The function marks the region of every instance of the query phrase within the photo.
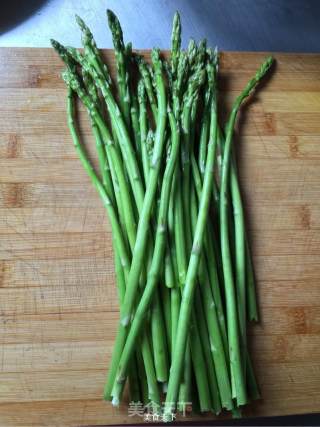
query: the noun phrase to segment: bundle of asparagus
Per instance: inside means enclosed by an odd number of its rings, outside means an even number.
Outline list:
[[[198,44],[191,40],[186,51],[181,49],[181,26],[178,12],[174,16],[170,57],[165,61],[157,48],[151,51],[151,65],[140,55],[132,51],[131,44],[124,44],[121,26],[115,14],[107,10],[108,22],[112,33],[117,71],[117,83],[113,82],[91,32],[81,18],[76,18],[82,32],[83,52],[63,46],[52,39],[52,44],[66,65],[63,76],[68,88],[68,123],[75,147],[82,163],[103,201],[112,227],[116,277],[120,309],[120,321],[103,396],[115,405],[120,403],[127,377],[129,380],[131,399],[160,407],[162,396],[165,400],[164,419],[170,420],[176,407],[181,408],[187,401],[200,411],[212,411],[217,414],[224,408],[239,415],[239,407],[258,397],[259,393],[248,352],[246,337],[247,320],[258,320],[253,271],[245,229],[243,208],[239,187],[235,154],[232,145],[235,122],[241,105],[271,66],[272,58],[268,57],[235,101],[225,127],[220,127],[218,120],[218,52],[207,47],[205,39]],[[74,99],[75,95],[81,100],[89,115],[99,161],[99,171],[95,170],[89,160],[77,129]]]

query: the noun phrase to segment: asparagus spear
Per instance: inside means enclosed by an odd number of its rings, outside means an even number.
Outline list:
[[[229,241],[228,216],[228,190],[230,162],[231,146],[234,126],[238,111],[242,103],[250,94],[257,84],[266,73],[270,67],[273,61],[272,57],[268,57],[257,72],[255,76],[249,81],[245,89],[238,97],[235,102],[227,125],[226,138],[223,156],[222,172],[220,194],[220,210],[221,232],[221,244],[223,269],[226,299],[228,335],[229,341],[229,352],[232,377],[234,381],[235,394],[238,406],[246,403],[247,397],[240,352],[238,332],[238,323],[237,310],[234,281],[232,270],[231,255]]]
[[[144,258],[144,249],[146,248],[149,223],[157,185],[161,162],[161,158],[164,144],[164,136],[166,124],[166,95],[162,72],[162,64],[159,55],[159,51],[154,49],[152,53],[152,57],[155,70],[157,88],[158,106],[158,119],[154,145],[148,185],[147,185],[145,197],[142,203],[136,199],[138,208],[140,211],[140,216],[135,243],[129,277],[128,278],[126,292],[123,305],[121,311],[121,317],[116,341],[117,351],[111,360],[112,372],[117,365],[123,348],[128,331],[128,326],[131,319],[133,307],[137,294],[140,275],[142,269]],[[120,393],[118,386],[113,393],[114,398],[113,402],[118,405]],[[106,391],[111,383],[111,377],[109,374]],[[99,85],[103,93],[104,86],[101,81]],[[126,380],[124,376],[122,383]]]
[[[171,129],[172,139],[172,144],[170,156],[166,168],[162,186],[157,228],[157,232],[153,257],[148,276],[147,283],[133,318],[130,330],[123,349],[119,365],[117,377],[117,383],[121,384],[125,378],[128,365],[130,358],[135,347],[135,341],[147,313],[147,309],[151,301],[155,289],[158,283],[161,264],[165,248],[165,237],[169,199],[171,184],[178,152],[180,138],[179,131],[172,113],[168,111]],[[112,394],[117,397],[119,387],[115,386]]]
[[[112,93],[110,82],[105,77],[104,67],[96,59],[95,52],[90,48],[94,42],[93,37],[91,33],[82,21],[81,29],[86,36],[83,39],[84,49],[85,55],[82,55],[74,49],[69,50],[69,54],[74,55],[74,60],[76,61],[91,75],[97,86],[101,91],[107,107],[113,127],[120,145],[121,152],[127,169],[129,178],[134,196],[138,209],[142,205],[144,196],[144,191],[140,173],[136,156],[135,157],[134,148],[124,119]]]
[[[141,141],[141,151],[143,171],[145,184],[145,186],[148,181],[149,173],[149,157],[147,147],[147,135],[148,131],[147,126],[147,118],[146,95],[145,86],[142,79],[140,79],[138,85],[138,91],[139,113],[139,122]]]
[[[70,70],[65,72],[64,77],[69,84],[72,85],[87,108],[90,115],[100,125],[104,138],[108,145],[109,150],[116,156],[116,152],[107,128],[103,122],[100,114],[95,105],[81,87],[81,84],[75,73]],[[135,232],[133,228],[135,223],[131,216],[129,217],[128,226],[130,230],[128,228],[128,235],[131,236],[131,246],[134,247],[135,237]],[[113,358],[118,359],[117,355],[121,350],[122,347],[120,343],[123,341],[126,333],[123,330],[115,345]],[[119,178],[119,174],[122,170],[121,162],[119,158],[113,156],[113,162],[116,166],[117,173]],[[124,174],[122,174],[121,185],[122,191],[121,193],[122,199],[127,192],[127,189]],[[110,382],[113,382],[112,378],[115,374],[116,366],[114,368],[111,364],[110,373]],[[121,256],[121,261],[125,268],[129,264],[129,260],[125,262],[123,256]],[[65,55],[65,51],[60,45],[54,44],[62,53],[60,54]],[[127,206],[131,206],[130,196],[128,195],[126,200]],[[132,215],[132,209],[128,208],[126,211],[128,215]],[[105,396],[108,397],[109,395],[107,386]],[[144,339],[143,341],[144,345],[147,345]],[[71,59],[69,57],[66,62]],[[127,269],[125,269],[125,273],[127,273]],[[129,258],[128,254],[125,255],[130,259]]]
[[[134,397],[159,403],[160,397],[157,379],[166,380],[167,339],[172,365],[166,399],[165,420],[169,418],[180,389],[179,400],[190,400],[192,382],[197,384],[198,395],[193,396],[202,411],[213,407],[217,413],[222,406],[232,409],[230,378],[236,405],[240,405],[259,394],[246,344],[246,319],[257,319],[257,313],[252,266],[244,225],[242,204],[235,161],[232,152],[232,135],[237,113],[242,103],[265,73],[272,61],[268,59],[235,102],[227,126],[225,139],[217,124],[216,87],[217,62],[216,54],[206,53],[206,41],[201,41],[198,47],[192,39],[186,52],[181,51],[181,25],[179,15],[174,16],[170,64],[159,60],[159,51],[153,51],[153,69],[138,56],[132,54],[131,44],[124,46],[120,23],[113,13],[107,12],[115,46],[118,79],[119,107],[111,87],[111,78],[89,29],[81,19],[77,18],[83,37],[84,53],[53,43],[68,67],[64,77],[70,89],[69,98],[75,90],[88,111],[96,143],[101,179],[92,168],[79,141],[75,144],[82,162],[100,194],[109,213],[114,234],[115,263],[121,311],[121,320],[105,393],[108,398],[112,389],[113,401],[117,404],[121,397],[128,370],[139,369],[140,390],[132,388]],[[177,128],[182,128],[182,156],[169,167],[174,142],[172,120]],[[129,59],[136,57],[141,76],[138,85],[138,94],[134,85],[129,86]],[[212,193],[214,197],[216,225],[220,229],[220,245],[213,239],[216,232],[211,223],[205,224]],[[164,233],[157,226],[156,243],[148,234],[154,212],[160,218],[167,211],[162,223],[169,222]],[[218,158],[223,156],[222,169],[219,165],[220,189],[214,178],[213,169],[217,142],[220,146]],[[163,181],[160,177],[165,142],[172,139]],[[207,57],[208,85],[199,93],[199,77]],[[98,94],[99,89],[108,110],[113,137],[111,137]],[[170,130],[166,123],[166,91],[170,96],[173,111],[168,112]],[[138,334],[145,319],[152,332],[152,347],[149,341],[150,329]],[[145,287],[145,269],[149,260],[151,270]],[[195,289],[197,305],[201,310],[197,315],[192,301]],[[70,120],[69,124],[73,138],[77,138],[75,126]],[[149,117],[146,104],[148,98],[154,119]],[[74,117],[73,105],[68,101],[69,117]],[[158,189],[161,204],[157,210],[155,198]],[[225,302],[220,293],[219,283],[223,285]],[[226,303],[227,328],[224,319],[224,302]],[[163,65],[167,75],[167,88],[164,81]],[[232,201],[234,217],[228,205]],[[188,251],[192,254],[187,266]],[[147,262],[142,258],[147,251]],[[193,144],[199,139],[199,148]],[[231,364],[229,373],[226,362]],[[134,380],[133,388],[139,383]],[[165,268],[160,267],[163,260]],[[138,230],[136,225],[139,216]]]
[[[158,50],[154,49],[152,52],[152,58],[155,69],[158,101],[158,118],[153,151],[152,160],[150,167],[149,179],[143,204],[140,215],[137,233],[137,237],[133,254],[133,261],[131,266],[127,292],[125,297],[121,322],[124,326],[128,324],[131,318],[133,305],[135,300],[136,292],[144,256],[144,250],[146,246],[148,229],[148,225],[150,221],[151,212],[157,187],[157,182],[160,170],[162,153],[164,146],[166,122],[167,117],[166,110],[166,93],[162,71],[162,65]]]
[[[167,308],[166,304],[161,305],[160,299],[156,295],[156,300],[152,307],[151,322],[151,328],[154,351],[154,356],[157,378],[159,381],[166,382],[168,375],[168,348],[171,348],[171,331],[170,310],[170,304]],[[145,182],[147,185],[150,169],[150,164],[147,151],[146,142],[146,123],[147,119],[146,100],[145,88],[143,80],[141,78],[138,85],[138,93],[140,109],[139,114],[139,120],[142,138],[141,143],[141,150],[143,171],[144,171]],[[170,252],[167,244],[167,248],[165,260],[165,279],[171,281],[172,271]],[[163,322],[163,315],[166,321],[166,328],[159,327]],[[170,298],[170,294],[167,294],[164,289],[161,293],[165,295],[166,299]],[[151,256],[151,252],[148,249],[148,251]]]
[[[163,145],[166,116],[164,107],[159,113],[160,124],[157,128],[156,137],[157,141],[153,156],[153,180],[150,180],[149,191],[147,187],[146,204],[143,200],[143,191],[136,159],[134,156],[130,139],[121,115],[110,90],[110,84],[101,78],[102,72],[97,66],[96,62],[92,60],[91,56],[83,57],[73,49],[70,53],[74,55],[74,60],[78,61],[83,68],[90,72],[96,83],[101,90],[109,110],[110,115],[115,127],[122,151],[123,156],[127,161],[127,166],[138,209],[142,209],[135,246],[133,253],[133,264],[130,270],[130,277],[127,285],[127,289],[122,310],[124,313],[117,338],[115,347],[117,350],[112,360],[110,373],[114,372],[114,367],[121,351],[125,339],[126,333],[124,327],[128,324],[131,315],[126,313],[131,312],[136,293],[143,261],[143,249],[146,243],[147,226],[149,221],[160,164],[161,152]],[[159,104],[165,104],[165,92],[162,77],[161,62],[159,58],[159,52],[154,49],[153,58],[157,75]],[[94,111],[95,119],[105,132],[104,123],[98,113]],[[107,384],[112,383],[111,378]]]
[[[70,88],[68,92],[68,121],[70,132],[72,136],[74,144],[81,161],[91,180],[98,192],[108,212],[111,224],[118,253],[121,259],[121,263],[126,276],[129,272],[130,260],[122,233],[120,225],[118,221],[117,213],[111,202],[111,197],[107,194],[106,190],[93,169],[88,159],[84,149],[80,143],[77,132],[75,127],[74,118],[73,92],[82,93],[84,98],[86,96],[83,90],[73,74],[68,70],[64,70],[63,77],[68,87]]]
[[[188,267],[186,281],[184,289],[180,311],[177,334],[177,341],[173,356],[166,400],[169,408],[165,408],[165,419],[171,419],[172,403],[176,403],[177,399],[179,384],[181,376],[183,358],[188,336],[188,330],[196,279],[202,247],[204,232],[209,206],[214,164],[217,132],[216,125],[217,121],[217,117],[215,99],[214,95],[211,107],[211,116],[212,128],[208,148],[205,175],[203,189],[201,197],[198,216],[193,241],[192,250]],[[214,67],[212,71],[213,77],[213,85],[212,90],[215,92],[216,69]]]
[[[129,73],[127,67],[128,63],[128,59],[126,56],[126,50],[123,39],[123,34],[121,26],[119,21],[115,14],[111,10],[107,9],[107,15],[109,27],[112,34],[117,70],[117,78],[119,94],[119,101],[121,108],[120,108],[124,118],[128,130],[130,126],[130,102],[129,79]]]
[[[203,305],[203,310],[205,314],[209,335],[211,349],[214,349],[211,356],[215,364],[219,389],[220,393],[222,406],[230,410],[233,406],[231,397],[230,380],[227,366],[228,354],[228,345],[224,315],[215,262],[215,255],[210,244],[212,237],[208,238],[208,225],[205,230],[204,243],[204,251],[200,265],[198,274]],[[195,157],[193,155],[192,160],[192,165],[195,188],[194,190],[200,202],[201,198],[202,186],[200,175],[197,169]],[[191,206],[192,219],[194,230],[196,223],[196,214],[194,206],[197,202],[196,199]]]
[[[172,296],[171,289],[166,286],[163,285],[163,283],[160,283],[160,292],[165,322],[166,330],[166,341],[167,343],[169,356],[168,361],[168,366],[170,366],[170,360],[172,349],[172,335],[171,304],[171,300]]]
[[[172,79],[175,79],[176,77],[178,67],[180,51],[181,47],[181,25],[180,16],[178,12],[175,12],[173,20],[172,32],[171,37],[171,59],[170,57],[171,65],[171,69]]]
[[[98,49],[92,34],[90,30],[82,19],[77,15],[75,15],[76,21],[80,28],[82,32],[82,41],[84,48],[85,55],[90,57],[92,61],[94,67],[98,70],[100,70],[103,76],[110,86],[112,83],[110,75],[107,65],[103,61],[99,49]]]
[[[255,281],[253,268],[251,255],[248,240],[246,237],[246,267],[247,289],[247,299],[248,313],[248,317],[250,321],[258,321],[259,317],[257,305],[257,301],[255,285]]]
[[[137,155],[140,160],[141,156],[141,138],[139,122],[139,106],[137,97],[135,93],[132,93],[131,97],[132,99],[131,107],[130,112],[133,134],[134,134],[135,148]]]
[[[146,63],[142,57],[137,55],[136,56],[136,60],[138,64],[139,70],[145,86],[150,105],[154,120],[157,122],[158,114],[158,110],[156,96],[155,96],[151,77],[149,68],[148,68]]]

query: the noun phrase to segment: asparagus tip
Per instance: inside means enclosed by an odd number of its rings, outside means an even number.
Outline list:
[[[178,11],[176,11],[173,18],[173,35],[176,34],[180,37],[181,33],[181,22],[180,15]]]
[[[272,56],[268,56],[262,64],[256,73],[255,77],[254,78],[254,83],[257,84],[264,76],[270,68],[272,65],[274,61],[274,59]]]
[[[111,9],[107,9],[106,12],[109,22],[110,21],[117,19],[116,15],[115,14]]]
[[[188,50],[189,52],[195,49],[196,47],[196,43],[194,39],[192,38],[190,38],[188,46]]]
[[[194,63],[197,55],[197,45],[194,39],[192,38],[191,38],[188,45],[187,52],[188,59],[190,66],[193,66]]]
[[[181,21],[180,19],[180,15],[178,10],[176,10],[174,14],[174,23],[179,24],[177,23]]]
[[[73,58],[67,48],[57,41],[53,39],[50,40],[52,46],[58,54],[62,60],[67,66],[68,68],[73,70],[75,67],[75,62]]]
[[[75,19],[77,24],[78,24],[82,31],[83,30],[84,30],[86,26],[83,20],[79,15],[75,14]]]
[[[54,39],[50,39],[50,42],[53,48],[57,51],[58,51],[62,50],[63,47],[58,41]]]
[[[271,66],[275,61],[274,57],[271,55],[266,58],[266,63],[269,69]]]
[[[151,52],[151,56],[152,62],[155,67],[156,68],[161,67],[160,50],[159,48],[153,48]]]
[[[117,17],[115,13],[109,9],[108,8],[106,12],[107,14],[108,25],[112,35],[114,47],[116,51],[124,51],[125,48],[123,38],[123,34],[120,22]]]

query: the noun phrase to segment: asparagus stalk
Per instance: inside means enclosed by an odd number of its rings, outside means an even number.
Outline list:
[[[166,312],[166,305],[163,306],[163,311],[159,297],[156,295],[155,301],[152,307],[151,322],[151,328],[154,353],[154,357],[157,379],[162,382],[166,382],[168,375],[168,362],[167,358],[168,354],[168,347],[171,348],[171,325],[167,324],[169,320],[168,315],[168,309]],[[142,111],[139,113],[140,123],[143,133],[144,141],[140,143],[143,144],[140,148],[143,155],[143,160],[142,162],[144,170],[145,182],[147,185],[150,168],[145,139],[146,137],[146,119],[145,90],[143,80],[139,81],[138,89],[139,103]],[[172,276],[172,269],[170,256],[170,252],[167,250],[165,266],[166,277]],[[163,324],[164,317],[166,321],[166,329],[159,326]],[[131,123],[135,123],[133,119]],[[151,254],[151,253],[148,249],[148,253]],[[153,242],[150,241],[149,244]]]
[[[160,405],[158,380],[162,381],[166,400],[164,419],[169,420],[177,401],[190,401],[202,411],[213,409],[217,414],[223,406],[239,416],[239,407],[250,399],[260,397],[246,343],[246,321],[258,318],[252,264],[244,224],[243,209],[232,142],[237,113],[243,101],[252,91],[271,65],[272,59],[268,58],[234,103],[224,136],[217,123],[217,53],[206,49],[206,40],[201,41],[198,46],[192,39],[186,52],[181,51],[181,26],[179,14],[174,15],[170,61],[161,61],[158,49],[152,52],[152,69],[140,56],[133,54],[131,44],[124,45],[121,26],[113,12],[107,11],[115,49],[117,72],[117,94],[113,91],[110,75],[88,27],[78,16],[77,21],[81,29],[84,53],[52,43],[67,66],[64,77],[68,87],[68,121],[75,147],[85,168],[101,197],[109,215],[112,229],[117,284],[120,304],[120,322],[104,397],[112,396],[114,405],[120,402],[126,379],[129,374],[131,397]],[[78,137],[74,119],[73,95],[75,91],[88,111],[96,144],[100,172],[95,172]],[[140,75],[137,81],[130,76],[132,59],[136,59]],[[215,225],[206,222],[211,196]],[[217,149],[218,174],[213,173]],[[155,242],[147,229],[155,227]],[[169,149],[164,163],[165,142]],[[208,78],[204,86],[205,66]],[[167,102],[173,107],[167,113]],[[219,229],[220,243],[215,238]],[[180,128],[183,132],[180,147]],[[108,119],[102,103],[107,107]],[[148,101],[152,116],[148,112]]]
[[[162,71],[162,64],[159,55],[159,51],[155,49],[152,52],[152,58],[155,69],[158,101],[158,118],[152,160],[150,167],[149,179],[140,215],[137,233],[137,237],[133,254],[133,261],[131,267],[127,290],[124,302],[123,311],[121,322],[124,326],[128,325],[132,315],[132,310],[135,298],[143,261],[145,247],[146,247],[148,228],[150,220],[151,212],[157,187],[157,183],[160,170],[162,153],[164,145],[167,114],[166,113],[166,94]]]
[[[221,404],[218,385],[216,375],[214,362],[211,351],[209,334],[204,314],[202,310],[197,310],[198,317],[199,329],[201,341],[202,348],[204,353],[205,362],[207,367],[208,379],[212,403],[212,407],[216,415],[221,412]],[[197,286],[195,293],[195,306],[202,308],[202,302],[199,288]],[[199,266],[200,270],[202,268]]]
[[[247,294],[248,317],[250,321],[254,321],[258,322],[259,318],[255,285],[255,281],[253,268],[251,255],[248,240],[246,237],[246,260]]]
[[[96,142],[96,148],[98,156],[100,172],[102,177],[102,182],[104,186],[108,189],[113,206],[115,203],[115,198],[109,162],[106,153],[105,148],[101,134],[97,125],[92,118],[90,119],[92,131]],[[97,90],[92,80],[90,75],[83,70],[82,72],[83,82],[86,90],[88,94],[91,98],[97,108],[101,112],[100,108],[100,104]]]
[[[167,358],[168,352],[166,338],[165,333],[165,329],[158,326],[164,325],[164,318],[162,314],[161,305],[159,294],[159,288],[154,293],[153,299],[154,299],[151,310],[151,330],[153,346],[154,357],[155,367],[157,379],[160,382],[166,383],[168,379],[168,362]]]
[[[171,289],[161,283],[160,284],[160,292],[165,322],[166,330],[166,341],[167,343],[169,356],[168,361],[168,366],[170,366],[170,360],[172,349],[172,333],[171,312]]]
[[[105,156],[101,135],[97,126],[93,119],[91,121],[92,129],[95,137],[100,166],[103,178],[103,183],[110,197],[113,206],[114,206],[115,200],[111,178],[106,172],[107,160]],[[115,242],[114,243],[116,272],[117,284],[120,304],[122,303],[125,293],[125,280],[122,267],[121,262]],[[133,401],[139,401],[139,395],[138,378],[136,374],[136,364],[134,360],[130,367],[130,396]],[[89,92],[96,105],[98,102],[97,94],[89,77],[84,75],[84,81]],[[68,102],[68,113],[74,121],[74,114],[73,101],[69,99]],[[76,136],[76,128],[72,129],[73,138],[75,138],[75,144],[78,145],[79,141]],[[69,93],[68,98],[72,95]],[[69,126],[73,126],[69,122]],[[120,220],[121,222],[121,215]]]
[[[155,122],[157,122],[158,115],[158,111],[157,102],[152,83],[152,79],[150,74],[150,70],[148,68],[146,63],[142,57],[140,56],[136,56],[136,58],[141,76],[143,80],[146,90],[151,109]]]
[[[176,403],[177,399],[179,384],[181,376],[183,359],[188,336],[188,329],[197,274],[202,246],[205,227],[209,206],[213,175],[217,132],[216,125],[217,121],[216,106],[213,100],[211,107],[211,113],[212,129],[209,141],[203,189],[201,197],[197,221],[194,235],[191,255],[187,272],[186,283],[184,288],[179,318],[177,334],[177,340],[173,356],[166,400],[170,407],[165,409],[165,419],[171,418],[172,406],[172,402]],[[215,80],[216,70],[212,70]]]
[[[100,89],[106,104],[114,131],[119,142],[122,154],[128,173],[129,178],[138,209],[142,205],[144,196],[144,191],[137,160],[132,142],[129,135],[129,131],[127,127],[124,119],[114,97],[111,90],[110,80],[106,80],[104,70],[99,61],[96,61],[96,56],[94,50],[93,53],[91,47],[94,42],[92,34],[83,23],[80,27],[86,37],[83,38],[84,49],[85,55],[82,55],[74,49],[69,49],[68,51],[73,57],[75,61],[79,63],[92,77],[95,82],[96,86]]]
[[[129,79],[129,73],[127,67],[128,63],[128,59],[126,56],[126,50],[123,39],[123,34],[121,26],[119,21],[115,14],[110,10],[108,8],[107,13],[108,23],[112,36],[113,42],[116,61],[117,71],[117,78],[119,94],[119,98],[120,108],[123,115],[124,120],[128,129],[130,128],[130,102]]]
[[[171,38],[171,69],[172,79],[175,79],[176,77],[178,67],[180,51],[181,47],[181,25],[180,16],[178,12],[177,11],[174,15],[173,22]]]
[[[148,276],[148,280],[132,321],[131,327],[124,347],[119,365],[117,377],[117,383],[123,382],[131,355],[135,346],[135,341],[145,318],[147,314],[147,310],[158,282],[161,264],[165,248],[165,234],[167,226],[167,215],[172,178],[175,168],[180,140],[179,131],[172,113],[168,111],[171,129],[172,139],[172,145],[163,180],[158,218],[157,231],[154,252]]]
[[[240,345],[242,357],[242,366],[244,378],[246,378],[246,354],[247,350],[246,327],[246,298],[247,294],[246,289],[246,252],[245,243],[244,220],[244,216],[242,203],[238,181],[234,173],[230,173],[231,201],[232,199],[235,234],[235,265],[236,289],[238,310],[240,337]]]
[[[121,182],[121,193],[122,199],[127,193],[126,204],[129,208],[124,211],[129,215],[128,226],[128,234],[132,249],[134,246],[136,234],[134,228],[135,223],[132,214],[131,203],[129,193],[128,195],[124,174],[120,175],[119,174],[122,170],[121,162],[117,156],[117,153],[112,142],[109,132],[102,119],[100,114],[95,106],[81,87],[80,81],[77,79],[76,75],[69,70],[69,71],[65,73],[65,78],[73,84],[74,88],[87,108],[89,113],[98,124],[103,133],[104,138],[111,152],[115,157],[113,157],[113,162],[116,167],[118,177],[122,175]],[[121,330],[116,341],[114,349],[113,360],[119,359],[119,355],[122,348],[122,342],[124,341],[126,334],[126,330]],[[111,364],[109,375],[109,381],[106,386],[105,391],[105,397],[108,398],[110,393],[110,388],[114,380],[114,376],[116,371],[116,364]],[[62,49],[63,55],[66,52]],[[57,47],[61,50],[61,46]],[[128,265],[130,263],[126,261]],[[123,264],[122,257],[121,259]]]
[[[174,209],[174,218],[175,226],[174,230],[176,250],[176,259],[178,272],[178,276],[180,285],[184,285],[186,277],[186,268],[187,270],[186,261],[187,258],[186,253],[186,244],[184,228],[183,204],[182,193],[180,189],[182,185],[182,181],[180,167],[179,167],[177,171],[176,178],[178,190],[176,196],[176,203]]]
[[[103,77],[110,86],[112,83],[109,71],[107,65],[103,61],[99,49],[98,49],[92,34],[90,30],[82,19],[77,15],[75,15],[76,21],[80,28],[82,32],[82,42],[84,47],[84,51],[86,56],[90,56],[93,66],[102,73]]]
[[[79,82],[77,81],[69,70],[64,70],[63,77],[69,89],[68,94],[68,107],[67,111],[68,117],[68,123],[73,142],[80,159],[93,184],[98,192],[108,212],[112,228],[117,249],[125,275],[128,275],[130,263],[130,259],[128,254],[120,225],[118,219],[117,213],[111,202],[111,198],[107,193],[105,188],[94,171],[88,159],[84,149],[80,143],[78,135],[75,127],[73,97],[73,91],[81,93],[84,90],[79,86]]]
[[[143,171],[145,185],[147,184],[149,175],[149,158],[147,146],[147,136],[148,132],[147,123],[147,118],[146,95],[145,86],[142,79],[140,79],[138,85],[138,91],[139,113],[139,122],[141,141],[141,151]]]
[[[189,210],[190,202],[190,152],[192,147],[190,131],[191,121],[191,111],[193,103],[197,100],[198,93],[201,86],[204,81],[205,73],[202,68],[202,64],[199,64],[195,71],[194,76],[190,78],[188,89],[186,94],[182,116],[182,130],[183,140],[181,157],[181,161],[183,177],[182,187],[183,191],[183,204],[185,216],[185,228],[187,251],[191,250],[191,245],[192,241],[191,236],[191,227],[190,208]]]
[[[235,394],[238,406],[246,403],[247,399],[247,395],[245,385],[245,380],[242,367],[238,333],[238,323],[237,310],[234,281],[232,270],[232,265],[229,241],[228,216],[228,189],[230,162],[231,146],[234,126],[238,111],[242,103],[250,94],[257,84],[269,69],[273,61],[269,56],[257,72],[255,76],[249,82],[244,90],[238,97],[235,102],[227,125],[226,138],[223,156],[222,172],[220,194],[220,210],[221,232],[221,243],[222,259],[226,300],[229,347],[229,352],[232,377],[234,381]]]
[[[133,92],[132,95],[132,103],[130,111],[130,115],[131,119],[133,134],[134,134],[135,148],[138,158],[141,158],[141,138],[139,122],[139,106],[137,97]]]
[[[206,232],[204,238],[204,247],[205,259],[203,263],[203,267],[206,271],[205,274],[208,278],[217,312],[218,320],[224,347],[226,352],[228,352],[228,348],[226,326],[222,300],[220,290],[218,274],[217,270],[218,270],[215,252],[213,246],[213,240],[215,237],[209,222],[206,227]],[[202,186],[202,180],[194,154],[192,153],[191,159],[192,169],[192,173],[198,200],[201,198]]]
[[[143,266],[143,247],[140,253],[141,243],[145,246],[146,242],[145,235],[150,217],[151,208],[154,195],[154,185],[147,191],[146,204],[143,200],[143,190],[136,158],[133,153],[131,143],[119,110],[110,91],[110,86],[101,77],[101,73],[98,73],[92,65],[95,61],[91,61],[91,57],[86,58],[74,49],[69,48],[67,51],[72,57],[76,61],[95,78],[96,83],[104,96],[107,106],[112,105],[109,109],[112,120],[114,111],[117,111],[116,118],[118,118],[118,123],[114,122],[114,126],[120,126],[125,143],[120,145],[123,149],[122,155],[129,160],[127,166],[132,165],[128,170],[136,203],[139,210],[144,210],[141,214],[137,238],[135,241],[135,222],[133,216],[133,211],[130,207],[130,197],[125,185],[121,190],[121,195],[127,198],[122,205],[128,208],[124,210],[127,215],[132,217],[128,221],[127,226],[134,228],[129,239],[132,250],[133,248],[134,272],[133,277],[127,287],[130,295],[124,299],[123,310],[126,311],[128,302],[131,311],[139,281],[139,277]],[[162,114],[164,119],[159,127],[160,138],[156,146],[158,151],[154,153],[156,157],[153,162],[159,161],[157,166],[154,170],[156,174],[151,184],[156,182],[160,166],[161,151],[163,146],[163,133],[160,129],[165,127],[166,116]],[[109,142],[109,145],[113,148],[111,137],[107,135],[107,129],[99,114],[95,114],[95,119],[105,136],[105,140]],[[160,70],[159,91],[165,93],[160,69],[161,65],[158,52],[154,51],[153,57],[155,66]],[[115,162],[116,170],[121,169],[121,160],[118,158]],[[121,346],[119,336],[118,341],[119,349]],[[125,337],[125,332],[121,331],[122,336]],[[126,317],[128,323],[130,317]],[[63,50],[61,45],[59,51]],[[117,154],[112,150],[113,155]],[[138,250],[138,255],[134,255]],[[143,208],[144,202],[146,206]]]
[[[205,314],[209,335],[212,357],[215,364],[222,406],[230,410],[233,406],[231,397],[230,380],[227,366],[228,354],[228,346],[225,321],[215,262],[215,256],[210,245],[211,240],[208,237],[208,225],[205,230],[204,243],[204,253],[202,256],[198,274],[203,305],[203,311]],[[198,193],[199,202],[201,198],[202,186],[201,179],[196,168],[196,163],[194,155],[192,161],[194,181],[195,185],[194,194]],[[191,206],[193,229],[195,229],[197,212],[195,206],[198,200],[195,200]],[[207,258],[204,254],[208,254]]]
[[[132,316],[133,307],[136,299],[140,275],[142,269],[144,258],[144,252],[147,242],[148,228],[156,190],[158,178],[160,170],[162,153],[164,145],[166,121],[166,94],[162,71],[162,64],[158,50],[154,49],[152,53],[152,59],[155,70],[158,104],[158,118],[154,144],[148,184],[146,190],[145,198],[142,203],[136,203],[140,212],[140,216],[135,244],[133,252],[132,262],[128,279],[125,298],[122,306],[120,323],[116,340],[119,351],[115,353],[111,363],[112,367],[117,366],[120,354],[123,348],[128,330],[128,326]],[[114,397],[113,401],[116,405],[119,400],[119,386],[112,391]],[[120,388],[125,379],[125,371],[120,382]]]

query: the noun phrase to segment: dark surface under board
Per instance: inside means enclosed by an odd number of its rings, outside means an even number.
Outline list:
[[[319,24],[320,20],[320,2],[316,0],[151,0],[109,0],[105,2],[98,0],[30,0],[23,2],[19,0],[3,1],[0,19],[0,46],[50,47],[49,38],[56,38],[67,44],[80,45],[80,35],[74,20],[74,13],[80,14],[93,30],[99,47],[108,48],[112,46],[111,36],[107,28],[104,9],[108,7],[116,12],[123,26],[126,40],[131,40],[135,48],[150,48],[156,45],[165,50],[169,47],[171,26],[173,13],[178,9],[181,15],[183,26],[183,41],[185,45],[191,36],[198,40],[206,36],[210,45],[216,45],[222,50],[297,52],[320,52]]]

